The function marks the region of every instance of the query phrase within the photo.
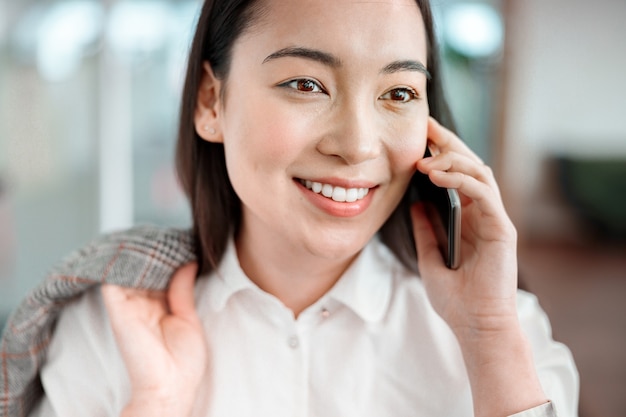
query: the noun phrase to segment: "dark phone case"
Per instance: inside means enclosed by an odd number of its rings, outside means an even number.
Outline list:
[[[456,190],[443,188],[434,185],[426,175],[418,171],[416,172],[411,180],[411,202],[420,201],[425,203],[425,208],[434,230],[438,243],[440,249],[444,257],[447,267],[451,269],[457,269],[460,263],[460,248],[461,208],[460,199]],[[427,150],[426,157],[431,153]]]

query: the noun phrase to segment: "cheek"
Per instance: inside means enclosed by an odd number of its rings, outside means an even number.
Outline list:
[[[409,175],[415,171],[415,166],[417,161],[423,158],[426,147],[427,139],[427,117],[420,117],[411,122],[401,123],[395,124],[394,138],[398,138],[389,144],[392,166],[395,167],[396,172],[400,171]]]
[[[306,119],[278,106],[271,105],[267,100],[251,100],[249,96],[245,101],[241,100],[237,103],[246,103],[230,111],[228,120],[224,131],[226,155],[228,163],[234,168],[250,169],[255,173],[265,173],[288,166],[309,144],[311,135],[311,123],[307,123]]]
[[[274,111],[264,116],[257,124],[255,132],[251,132],[257,142],[257,148],[270,163],[285,165],[291,162],[308,146],[311,141],[311,130],[308,124],[298,115],[290,115],[286,112]]]

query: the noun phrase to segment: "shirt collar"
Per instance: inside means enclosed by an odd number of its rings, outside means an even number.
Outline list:
[[[241,291],[249,289],[254,290],[259,290],[257,286],[246,276],[239,263],[234,239],[231,237],[228,242],[227,246],[219,266],[213,274],[213,278],[220,281],[220,286],[213,286],[210,296],[214,308],[218,311],[224,308],[229,299],[235,294]]]
[[[388,308],[390,301],[394,275],[399,264],[395,257],[384,244],[375,237],[365,247],[333,288],[329,291],[328,296],[342,303],[350,308],[365,321],[374,322],[382,320]]]
[[[394,276],[399,263],[387,247],[375,236],[365,247],[338,281],[325,296],[347,306],[365,321],[374,322],[382,320],[389,306]],[[262,291],[245,275],[239,263],[233,237],[231,238],[218,269],[213,274],[215,278],[221,281],[219,288],[214,287],[210,295],[213,306],[216,310],[221,310],[232,296],[238,292],[246,290]]]

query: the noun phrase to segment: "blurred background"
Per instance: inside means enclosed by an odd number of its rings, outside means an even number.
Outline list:
[[[626,417],[626,130],[626,25],[626,0],[492,0],[488,1],[432,0],[443,51],[447,92],[460,134],[495,170],[510,214],[519,230],[520,274],[525,287],[537,294],[552,320],[555,338],[569,345],[581,372],[581,417]],[[175,179],[173,156],[180,93],[187,51],[200,2],[195,0],[0,0],[0,326],[22,297],[40,280],[54,263],[101,233],[144,222],[183,227],[190,224],[188,208]]]

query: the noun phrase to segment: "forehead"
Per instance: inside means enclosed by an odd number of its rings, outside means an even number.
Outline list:
[[[304,46],[322,49],[345,59],[369,57],[373,60],[398,59],[418,59],[426,63],[427,47],[426,34],[423,19],[415,0],[388,0],[372,1],[338,0],[261,0],[261,11],[254,24],[242,37],[238,43],[243,43],[256,50],[266,52],[290,46]]]

